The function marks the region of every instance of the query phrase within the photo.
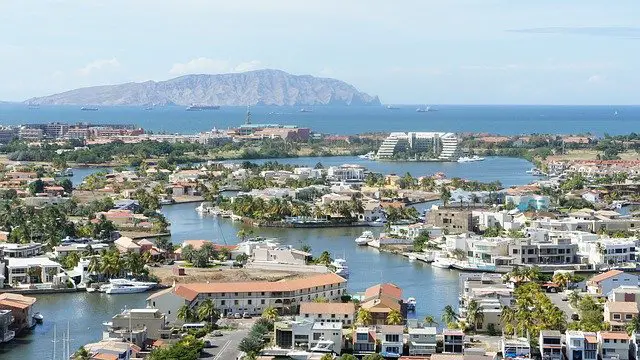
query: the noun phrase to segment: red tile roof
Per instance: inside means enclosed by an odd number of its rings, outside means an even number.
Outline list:
[[[616,276],[623,273],[623,271],[619,270],[609,270],[609,271],[597,275],[593,277],[589,280],[591,282],[598,283],[611,277]]]
[[[394,298],[399,300],[402,299],[402,289],[397,286],[397,285],[389,283],[385,283],[383,284],[379,284],[368,288],[365,292],[365,299],[373,298],[375,297],[379,297],[383,295]]]

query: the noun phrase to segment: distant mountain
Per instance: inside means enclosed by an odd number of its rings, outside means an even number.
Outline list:
[[[48,96],[29,99],[24,103],[48,105],[144,105],[148,104],[188,106],[192,104],[205,105],[237,106],[252,105],[286,105],[297,106],[320,105],[380,105],[380,99],[359,91],[355,87],[340,80],[314,77],[309,75],[294,75],[278,70],[259,70],[241,73],[210,75],[203,74],[195,75],[187,75],[165,81],[156,82],[130,83],[82,88]]]

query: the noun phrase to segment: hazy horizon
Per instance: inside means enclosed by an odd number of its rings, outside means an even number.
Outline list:
[[[640,50],[635,44],[640,38],[640,22],[635,15],[640,8],[638,1],[622,0],[614,3],[591,0],[540,1],[523,3],[506,0],[403,1],[400,5],[382,0],[314,1],[276,0],[268,3],[256,0],[220,1],[192,0],[178,1],[70,0],[44,0],[36,6],[29,2],[9,0],[0,3],[0,32],[9,34],[0,46],[1,68],[0,100],[17,102],[83,87],[147,81],[160,81],[192,73],[230,73],[267,68],[282,70],[293,74],[335,78],[346,82],[388,104],[517,105],[633,105],[640,103],[636,94],[640,75],[634,68],[640,59]]]

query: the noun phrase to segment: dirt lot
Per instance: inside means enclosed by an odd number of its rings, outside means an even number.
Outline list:
[[[174,280],[178,283],[188,283],[214,281],[219,282],[263,281],[275,281],[303,276],[301,274],[284,272],[266,272],[262,270],[254,269],[232,269],[219,267],[213,268],[185,268],[186,276],[175,276],[172,271],[173,266],[163,266],[161,267],[150,267],[150,273],[156,276],[160,279],[162,284],[171,285]]]

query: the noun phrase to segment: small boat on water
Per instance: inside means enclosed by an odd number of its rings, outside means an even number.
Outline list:
[[[396,106],[391,105],[387,105],[386,108],[386,109],[391,110],[399,110],[400,108]]]
[[[485,159],[484,157],[480,157],[476,155],[475,155],[471,157],[461,157],[456,161],[459,163],[476,162],[480,161],[484,161]]]
[[[41,324],[42,324],[44,319],[43,315],[39,312],[37,312],[33,315],[33,319],[36,323]]]
[[[445,257],[440,256],[435,258],[431,265],[438,268],[446,269],[450,269],[452,265],[452,261]]]
[[[100,287],[99,291],[103,292],[107,294],[122,294],[139,293],[144,292],[153,288],[158,284],[154,282],[141,282],[133,280],[123,279],[111,279],[109,284],[104,285]]]
[[[90,287],[86,287],[86,292],[91,293],[93,293],[97,291],[97,289],[93,287],[89,286]]]
[[[409,297],[407,300],[407,310],[410,311],[415,311],[416,309],[416,299],[413,297]]]
[[[238,215],[232,214],[231,213],[231,217],[232,221],[242,221],[243,217]]]
[[[305,108],[301,108],[299,111],[299,112],[304,113],[308,113],[313,112],[313,109]]]
[[[100,109],[97,107],[88,106],[84,106],[79,109],[82,111],[97,111]]]
[[[414,262],[416,259],[417,261],[417,259],[416,255],[410,254],[407,256],[410,262]]]
[[[531,168],[531,169],[526,171],[527,174],[530,174],[534,176],[546,176],[546,174],[544,172],[537,168]]]
[[[425,106],[427,107],[420,107],[416,109],[416,112],[421,113],[435,111],[433,110],[432,110],[430,106]]]
[[[361,159],[374,160],[376,155],[377,154],[373,151],[369,152],[366,154],[357,156]]]
[[[384,227],[386,220],[380,219],[376,219],[378,220],[368,222],[368,225],[372,227]]]
[[[375,239],[372,232],[370,231],[364,231],[359,237],[355,239],[356,244],[360,246],[364,246],[368,244],[371,241]]]
[[[349,270],[346,259],[337,258],[329,265],[333,266],[335,269],[335,273],[340,276],[347,278],[349,277]]]

